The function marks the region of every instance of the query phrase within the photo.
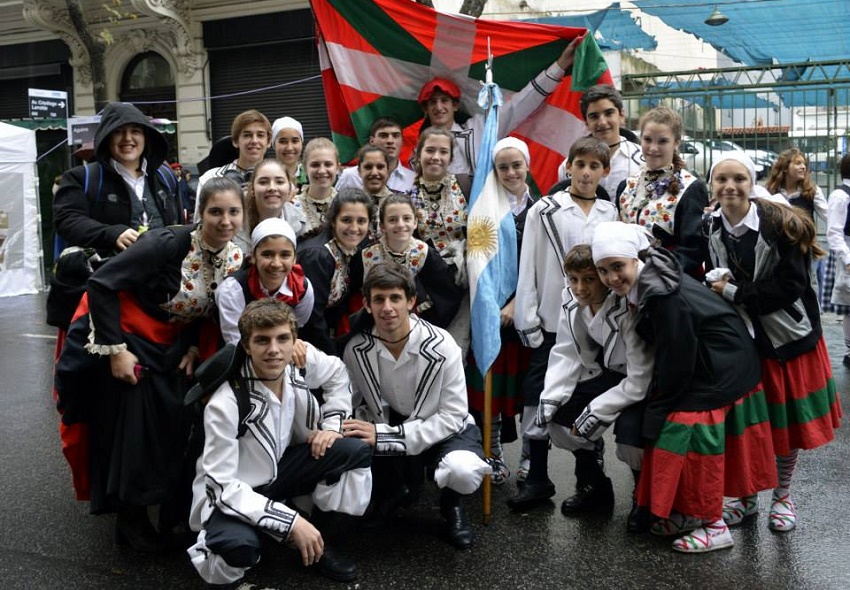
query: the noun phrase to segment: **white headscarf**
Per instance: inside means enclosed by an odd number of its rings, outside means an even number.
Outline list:
[[[600,223],[595,229],[591,244],[593,259],[594,263],[607,258],[621,258],[638,259],[638,253],[650,246],[647,232],[642,226],[615,221]]]
[[[523,155],[526,161],[526,164],[530,166],[530,156],[529,149],[526,143],[519,139],[509,136],[498,141],[495,145],[492,151],[492,158],[494,161],[497,154],[504,149],[510,148],[514,148],[520,151]]]
[[[289,240],[294,248],[297,244],[296,239],[296,234],[290,225],[284,220],[276,217],[264,220],[257,225],[251,234],[252,246],[254,248],[264,239],[270,236],[282,236]]]
[[[302,141],[304,137],[303,132],[303,128],[300,122],[290,117],[283,117],[275,120],[272,126],[272,143],[276,142],[277,136],[283,129],[293,129],[297,131]]]
[[[709,185],[713,179],[715,168],[722,162],[731,160],[742,164],[747,170],[751,183],[750,198],[757,197],[755,190],[756,185],[756,174],[755,165],[751,158],[746,153],[737,150],[733,151],[724,151],[720,157],[714,161],[711,167],[709,175]]]

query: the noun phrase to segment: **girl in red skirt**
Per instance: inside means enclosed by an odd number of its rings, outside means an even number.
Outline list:
[[[514,417],[522,411],[522,386],[533,349],[522,346],[513,323],[515,298],[514,293],[500,311],[501,337],[501,351],[491,366],[492,388],[491,455],[489,460],[493,469],[492,482],[497,485],[507,483],[510,473],[503,457],[502,442],[516,441],[517,435]],[[515,224],[517,237],[517,262],[519,257],[526,217],[530,208],[540,198],[534,189],[528,186],[527,178],[530,161],[529,149],[526,143],[516,138],[508,137],[496,143],[492,152],[494,169],[483,190],[502,192],[510,204]],[[477,413],[483,421],[484,401],[484,380],[470,353],[466,369],[467,389],[470,409]]]
[[[810,219],[793,208],[763,200],[751,200],[755,168],[749,158],[730,152],[712,168],[712,190],[721,207],[713,216],[709,234],[710,262],[717,269],[712,276],[711,288],[736,306],[753,328],[762,370],[762,380],[768,401],[779,483],[773,492],[768,523],[774,531],[790,531],[796,526],[797,514],[789,490],[799,450],[816,448],[832,440],[842,414],[822,333],[817,295],[811,280],[811,260],[824,254],[816,242],[815,229]],[[724,516],[729,524],[736,524],[758,512],[757,496],[727,499]]]
[[[214,312],[214,293],[220,283],[242,265],[242,253],[232,240],[241,225],[244,199],[241,188],[229,178],[214,178],[205,183],[199,195],[200,224],[194,226],[172,226],[144,231],[136,243],[102,265],[89,279],[56,367],[55,382],[63,423],[89,434],[78,441],[86,446],[75,455],[72,470],[90,475],[90,510],[93,514],[116,513],[115,541],[143,552],[162,552],[166,539],[159,533],[181,523],[189,513],[184,458],[190,418],[182,400],[204,341],[203,325]],[[157,531],[149,517],[148,506],[159,506],[160,527]]]
[[[659,520],[651,527],[654,534],[673,535],[693,530],[673,542],[673,549],[687,553],[701,553],[730,547],[735,543],[722,518],[723,497],[728,485],[726,474],[746,469],[744,480],[754,492],[775,482],[770,448],[750,443],[752,438],[769,440],[764,396],[759,386],[760,373],[756,349],[744,323],[731,306],[685,273],[675,256],[665,249],[649,248],[642,227],[609,221],[596,227],[592,243],[594,258],[601,280],[616,294],[626,297],[635,315],[636,333],[654,347],[654,387],[648,394],[642,432],[647,441],[637,495],[637,505],[647,507]],[[746,418],[763,417],[747,425]]]

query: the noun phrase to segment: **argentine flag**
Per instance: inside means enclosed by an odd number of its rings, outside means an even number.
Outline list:
[[[477,367],[482,375],[486,374],[500,351],[500,311],[517,287],[517,243],[515,223],[505,189],[500,184],[493,169],[492,151],[497,142],[499,109],[503,102],[500,88],[493,82],[488,70],[487,80],[479,94],[478,103],[487,114],[470,197],[467,230],[467,269],[469,278],[472,349]]]

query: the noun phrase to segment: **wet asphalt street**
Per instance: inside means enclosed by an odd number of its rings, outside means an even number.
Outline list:
[[[704,555],[683,555],[671,551],[668,540],[649,536],[628,536],[624,529],[631,488],[631,473],[613,457],[613,445],[609,445],[608,471],[613,480],[618,501],[612,514],[576,519],[563,518],[558,507],[574,486],[571,455],[556,451],[550,456],[550,473],[559,490],[553,502],[528,514],[510,513],[504,502],[515,490],[514,481],[493,490],[493,516],[488,527],[480,523],[480,495],[467,505],[476,520],[476,542],[471,550],[457,551],[440,539],[435,489],[428,489],[414,511],[403,514],[385,533],[352,533],[360,580],[355,584],[334,583],[296,565],[294,552],[278,545],[265,552],[262,562],[247,575],[242,589],[445,589],[557,588],[584,590],[634,588],[654,588],[846,590],[850,587],[850,432],[846,417],[834,443],[802,455],[791,491],[800,517],[796,531],[776,534],[767,528],[768,492],[760,494],[761,515],[734,530],[735,548]],[[51,400],[54,329],[43,324],[45,295],[0,299],[0,470],[0,589],[67,589],[204,588],[185,555],[179,552],[162,557],[140,555],[113,545],[113,516],[88,516],[86,504],[74,501],[69,472],[61,454],[57,429],[58,417]],[[841,366],[841,328],[834,318],[825,321],[825,329],[844,409],[850,407],[850,371]],[[515,471],[519,450],[514,443],[505,450],[510,469]]]

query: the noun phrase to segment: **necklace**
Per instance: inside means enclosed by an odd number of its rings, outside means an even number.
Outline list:
[[[574,193],[570,192],[570,196],[573,198],[585,201],[593,201],[597,200],[597,196],[590,197],[586,197],[578,195]]]
[[[410,328],[408,332],[402,337],[396,340],[390,340],[383,338],[375,333],[375,337],[382,342],[386,344],[397,344],[405,340],[409,337],[412,332],[413,328]]]

